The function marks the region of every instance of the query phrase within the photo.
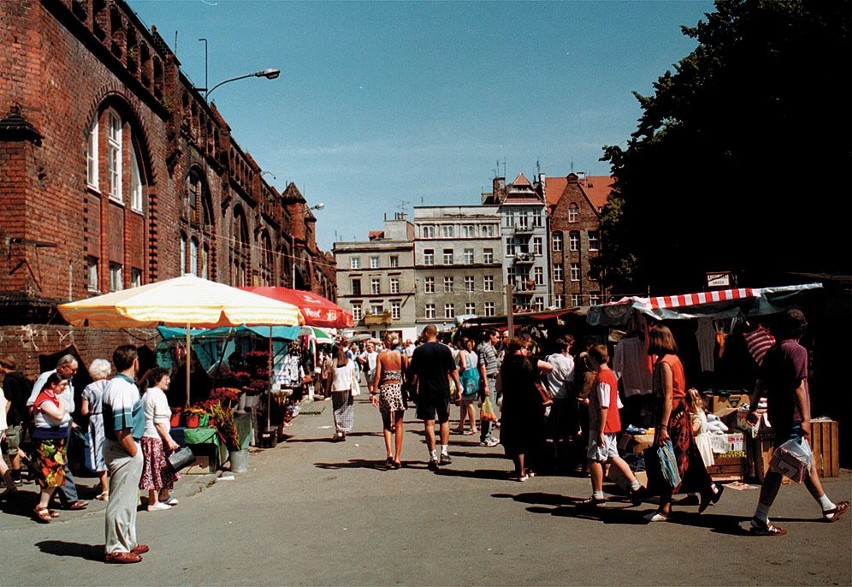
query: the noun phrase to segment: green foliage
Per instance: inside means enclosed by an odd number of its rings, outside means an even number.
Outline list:
[[[671,293],[701,286],[705,271],[732,270],[749,279],[785,271],[850,272],[850,263],[843,237],[845,216],[836,212],[848,190],[842,172],[852,167],[852,122],[845,85],[852,67],[850,0],[824,2],[805,0],[717,0],[716,11],[683,33],[698,40],[698,47],[655,82],[653,96],[636,96],[644,112],[626,148],[605,147],[604,160],[611,161],[617,189],[601,223],[608,250],[601,260],[605,280],[615,290]]]

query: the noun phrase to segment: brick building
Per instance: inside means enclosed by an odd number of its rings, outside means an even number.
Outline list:
[[[74,330],[63,326],[55,304],[169,278],[188,272],[231,285],[281,285],[309,290],[336,300],[334,257],[317,249],[314,228],[316,220],[294,183],[281,192],[263,180],[261,168],[233,137],[229,126],[180,70],[180,63],[154,27],[149,32],[123,0],[31,0],[0,3],[0,76],[0,248],[0,324],[30,327],[45,323],[65,337]],[[43,339],[29,349],[52,353],[68,342]],[[17,336],[0,337],[0,352],[22,350]]]
[[[540,176],[536,188],[545,195],[550,218],[549,228],[552,290],[553,298],[550,305],[557,307],[566,307],[597,304],[609,301],[601,283],[589,276],[590,260],[600,252],[600,215],[612,187],[612,178],[605,176],[590,176],[571,173],[564,177],[550,177]]]

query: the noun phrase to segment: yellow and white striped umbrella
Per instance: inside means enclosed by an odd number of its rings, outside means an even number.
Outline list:
[[[154,327],[161,324],[165,325],[207,328],[220,326],[297,325],[305,323],[297,306],[187,274],[183,276],[74,302],[59,305],[58,309],[65,320],[74,325],[108,328],[139,327]]]

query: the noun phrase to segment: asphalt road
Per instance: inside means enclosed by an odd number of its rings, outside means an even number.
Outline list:
[[[751,537],[746,530],[757,500],[757,489],[726,491],[720,503],[699,516],[696,507],[680,507],[667,523],[644,524],[641,517],[656,506],[615,500],[595,509],[576,504],[590,495],[589,479],[564,475],[540,475],[522,484],[506,478],[512,464],[502,456],[502,449],[479,447],[477,437],[452,435],[450,452],[455,462],[436,473],[428,471],[421,423],[408,410],[402,470],[385,471],[379,414],[363,394],[358,398],[355,430],[344,443],[332,443],[331,401],[320,415],[300,414],[287,430],[289,438],[272,449],[252,449],[247,472],[232,475],[184,475],[174,493],[181,503],[170,511],[138,514],[138,538],[152,548],[139,565],[103,564],[104,504],[93,500],[85,512],[67,512],[48,526],[31,520],[34,485],[25,485],[25,497],[3,505],[0,514],[0,585],[702,585],[852,585],[852,514],[831,525],[820,521],[818,507],[802,486],[783,485],[771,516],[774,522],[789,529],[787,537]],[[852,474],[846,469],[839,478],[824,480],[829,495],[834,501],[852,498]],[[95,484],[95,479],[79,479],[80,485]],[[83,497],[95,494],[82,488]]]

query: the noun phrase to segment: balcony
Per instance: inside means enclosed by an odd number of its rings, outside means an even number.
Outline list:
[[[392,322],[392,315],[390,310],[379,313],[373,313],[369,312],[364,315],[363,321],[366,326],[375,326],[390,325]]]
[[[535,261],[535,255],[528,253],[516,253],[514,256],[513,261],[515,265],[532,265]]]
[[[525,234],[534,232],[535,227],[527,225],[516,225],[513,227],[516,234]]]
[[[531,295],[535,293],[538,287],[534,281],[530,280],[528,281],[518,281],[512,284],[513,286],[513,293],[516,295]]]

